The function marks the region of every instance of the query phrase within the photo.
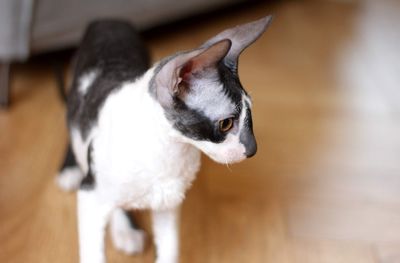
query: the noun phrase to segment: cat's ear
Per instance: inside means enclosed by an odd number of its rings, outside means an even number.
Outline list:
[[[186,91],[187,92],[190,87],[190,81],[193,76],[198,76],[209,69],[217,66],[218,62],[225,58],[231,46],[231,41],[227,39],[223,39],[205,47],[185,53],[180,54],[167,61],[156,74],[154,78],[156,97],[162,106],[167,107],[171,106],[173,102],[173,97],[182,97]]]
[[[271,22],[273,17],[270,15],[261,19],[225,30],[214,37],[205,42],[201,47],[206,47],[211,45],[223,39],[231,39],[232,45],[227,55],[224,60],[225,64],[236,69],[237,65],[238,58],[241,52],[247,47],[259,38],[265,31]]]

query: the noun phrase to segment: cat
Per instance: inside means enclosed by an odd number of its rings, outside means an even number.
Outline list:
[[[241,161],[254,155],[258,149],[253,132],[251,112],[252,101],[240,83],[238,75],[238,59],[241,52],[261,36],[273,18],[269,15],[259,20],[225,30],[195,49],[177,53],[158,62],[151,66],[149,53],[135,29],[127,22],[116,20],[103,20],[92,22],[88,27],[76,55],[73,67],[73,78],[67,101],[67,121],[71,144],[63,168],[57,178],[59,186],[65,190],[77,190],[78,224],[80,255],[80,263],[105,263],[104,238],[106,225],[110,221],[110,235],[116,248],[128,254],[140,253],[144,248],[145,233],[134,224],[127,211],[133,209],[151,209],[157,263],[176,263],[179,259],[178,220],[179,207],[200,166],[200,152],[204,153],[217,162],[225,164]]]

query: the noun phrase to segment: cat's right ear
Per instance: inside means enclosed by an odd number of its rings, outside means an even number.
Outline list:
[[[246,48],[259,38],[269,26],[273,18],[271,15],[269,15],[258,20],[248,23],[237,26],[226,30],[220,33],[207,41],[202,45],[206,47],[213,44],[223,39],[230,39],[232,43],[232,47],[227,55],[224,59],[226,65],[231,67],[231,69],[237,70],[237,65],[239,56],[244,49]]]
[[[172,106],[174,97],[183,97],[185,92],[189,92],[191,79],[207,71],[209,68],[217,66],[218,62],[222,60],[227,54],[231,46],[231,40],[225,39],[217,42],[209,46],[177,55],[166,61],[155,74],[152,88],[155,92],[155,96],[162,106],[168,108]]]

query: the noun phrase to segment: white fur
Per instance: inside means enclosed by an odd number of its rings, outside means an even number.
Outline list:
[[[218,84],[217,80],[209,79],[201,79],[203,80],[194,81],[190,91],[190,96],[187,96],[185,102],[188,107],[192,108],[204,113],[208,117],[213,120],[216,121],[230,117],[235,113],[236,108],[229,98],[224,94],[222,84]]]
[[[78,167],[68,167],[64,169],[60,172],[60,174],[56,177],[56,181],[59,187],[65,191],[74,191],[78,189],[82,180],[84,176],[80,168]]]
[[[104,249],[104,228],[111,215],[111,237],[116,248],[130,254],[141,252],[144,247],[144,233],[131,228],[119,209],[121,207],[128,209],[142,209],[149,208],[153,210],[153,226],[158,254],[157,263],[178,263],[178,213],[179,207],[200,166],[200,149],[217,162],[226,163],[237,162],[245,159],[245,148],[240,142],[239,138],[245,116],[245,97],[242,101],[242,110],[236,132],[228,134],[224,142],[217,144],[205,141],[196,141],[188,139],[175,130],[166,119],[162,108],[148,92],[148,84],[153,74],[152,68],[142,78],[130,83],[124,83],[120,89],[109,96],[100,112],[97,124],[84,141],[78,129],[72,125],[71,132],[72,146],[78,163],[85,175],[88,171],[87,154],[89,143],[93,145],[92,168],[95,179],[95,189],[89,191],[79,190],[78,201],[80,248],[81,263],[92,263],[105,262]],[[226,114],[235,109],[232,104],[223,109],[214,111],[216,117]],[[214,94],[223,94],[216,86]],[[76,174],[70,178],[76,181],[80,177]]]
[[[85,74],[80,78],[79,83],[78,89],[82,96],[86,94],[88,89],[92,84],[97,77],[98,75],[98,71],[94,70]]]
[[[150,95],[148,91],[148,83],[152,74],[152,69],[145,76],[134,83],[125,83],[121,90],[109,96],[101,112],[93,143],[94,154],[93,152],[94,172],[96,179],[96,188],[107,200],[111,200],[117,205],[132,208],[167,209],[179,205],[183,199],[185,191],[190,185],[200,165],[200,152],[192,146],[180,141],[180,138],[174,136],[173,129],[165,117],[162,108]]]
[[[100,201],[98,197],[94,191],[85,191],[79,190],[77,198],[78,202],[77,209],[78,207],[78,223],[79,237],[80,259],[80,263],[105,263],[106,261],[104,250],[104,240],[105,228],[110,214],[113,208],[109,203]]]
[[[88,171],[87,154],[89,143],[93,145],[92,168],[95,179],[95,189],[90,191],[80,190],[78,196],[79,230],[81,249],[81,263],[89,262],[93,263],[104,262],[104,228],[113,210],[122,207],[128,209],[153,209],[153,225],[158,254],[157,263],[176,263],[178,259],[178,240],[177,211],[200,166],[200,149],[218,162],[225,163],[237,162],[246,158],[244,146],[240,143],[239,138],[245,115],[244,97],[242,103],[242,111],[236,132],[229,134],[224,142],[217,144],[205,141],[196,141],[188,139],[175,130],[166,119],[162,108],[148,92],[148,84],[153,74],[152,68],[142,78],[130,83],[124,83],[120,89],[109,96],[100,112],[97,124],[84,141],[78,129],[71,127],[72,145],[77,161],[85,175]],[[117,248],[129,254],[143,251],[143,234],[129,227],[121,214],[112,215],[111,231],[113,242]],[[226,114],[233,110],[233,105],[228,106],[219,112],[215,110],[216,116]],[[223,94],[217,86],[214,94]]]
[[[90,191],[80,190],[78,195],[79,209],[79,232],[81,243],[81,262],[104,262],[104,241],[102,237],[107,220],[113,210],[118,207],[131,208],[149,208],[155,211],[176,211],[184,198],[185,192],[190,186],[200,165],[200,153],[198,149],[182,141],[181,135],[174,131],[169,123],[165,118],[162,108],[150,95],[147,87],[154,70],[150,70],[143,77],[132,83],[126,83],[116,92],[110,95],[100,112],[97,126],[93,128],[87,139],[83,140],[77,129],[71,128],[71,134],[72,146],[78,162],[84,171],[88,171],[87,154],[89,142],[93,142],[92,168],[95,179],[95,189]],[[159,231],[169,234],[170,238],[159,238],[156,244],[163,247],[169,247],[177,251],[169,251],[159,247],[159,262],[177,263],[178,247],[173,243],[177,241],[177,227],[170,230]],[[130,248],[132,241],[119,241],[120,237],[114,236],[114,240],[118,248],[126,252],[139,251],[140,247]],[[165,222],[161,223],[161,219],[154,220],[159,224],[174,225],[174,216],[165,217]]]
[[[129,219],[122,209],[116,208],[112,213],[110,221],[110,228],[111,238],[115,247],[119,250],[129,255],[140,253],[144,250],[146,236],[144,231],[138,229],[134,229],[131,225]]]
[[[167,263],[178,262],[179,254],[178,255],[179,249],[179,209],[168,209],[170,210],[158,211],[153,211],[152,215],[153,221],[153,229],[155,244],[156,244],[158,257],[157,258],[156,263]]]
[[[88,138],[84,141],[78,128],[72,127],[70,130],[71,144],[74,154],[76,160],[84,175],[86,175],[88,168],[87,155],[88,147],[94,132],[92,132]]]
[[[260,36],[271,20],[271,16],[227,30],[206,42],[201,48],[176,56],[161,68],[154,80],[158,102],[149,94],[149,83],[154,74],[154,68],[147,71],[145,75],[133,82],[122,83],[120,87],[107,97],[98,115],[98,120],[84,140],[77,125],[72,124],[70,132],[71,143],[75,156],[83,175],[88,174],[88,146],[92,145],[90,170],[93,174],[95,185],[92,190],[78,190],[78,206],[80,257],[81,263],[102,263],[106,262],[104,250],[104,234],[107,221],[111,217],[110,229],[113,241],[116,247],[128,253],[140,252],[143,248],[143,236],[131,227],[121,209],[151,209],[153,217],[153,229],[157,252],[157,263],[177,263],[179,256],[178,227],[179,207],[200,166],[200,149],[219,163],[239,162],[245,158],[245,147],[240,140],[240,135],[245,126],[244,121],[246,116],[245,95],[241,103],[242,112],[234,127],[223,142],[214,143],[189,139],[173,128],[166,117],[162,107],[168,107],[173,103],[170,89],[176,85],[176,70],[190,59],[196,56],[221,39],[231,39],[232,45],[224,60],[234,68],[240,52]],[[188,106],[205,114],[217,124],[221,120],[237,114],[238,105],[233,105],[224,93],[222,87],[218,84],[217,75],[201,78],[194,86],[186,102]],[[78,92],[81,96],[85,96],[100,72],[97,68],[79,78]],[[72,177],[79,178],[75,173],[70,173]]]

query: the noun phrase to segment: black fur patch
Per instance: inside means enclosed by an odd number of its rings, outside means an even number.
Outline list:
[[[229,97],[234,104],[240,106],[240,107],[237,112],[241,112],[241,107],[242,95],[245,94],[247,95],[246,91],[245,91],[240,82],[236,69],[233,69],[225,65],[225,64],[222,60],[218,65],[218,71],[221,83],[223,83],[223,86],[225,94]]]
[[[218,127],[218,123],[215,123],[202,113],[193,109],[188,108],[186,104],[181,100],[175,96],[174,101],[173,109],[166,109],[166,117],[173,123],[174,127],[187,137],[196,140],[204,140],[211,141],[217,143],[222,142],[225,138],[227,134],[220,133]]]
[[[128,219],[131,227],[134,229],[140,229],[137,223],[136,222],[134,217],[132,213],[129,211],[124,210],[124,212]]]
[[[77,163],[73,152],[70,143],[67,148],[67,152],[65,156],[64,162],[61,168],[61,170],[62,170],[69,167],[73,167],[77,166]]]
[[[107,21],[100,21],[91,23],[86,32],[76,56],[74,66],[74,77],[71,90],[68,99],[68,117],[69,125],[78,125],[82,134],[83,139],[86,139],[92,126],[97,120],[98,115],[101,108],[109,94],[121,87],[122,82],[134,80],[145,73],[150,66],[150,58],[149,53],[145,46],[142,42],[136,30],[127,22],[109,20]],[[98,70],[98,75],[83,97],[78,90],[80,77],[93,70]]]
[[[244,125],[239,138],[240,142],[245,146],[245,153],[247,157],[252,157],[257,151],[257,145],[255,137],[253,131],[252,117],[250,107],[250,106],[246,101],[246,113],[244,121]]]
[[[93,152],[92,141],[89,145],[87,155],[88,171],[86,175],[83,179],[80,186],[80,189],[85,190],[93,190],[95,186],[95,180],[94,175],[92,169],[92,150]]]

